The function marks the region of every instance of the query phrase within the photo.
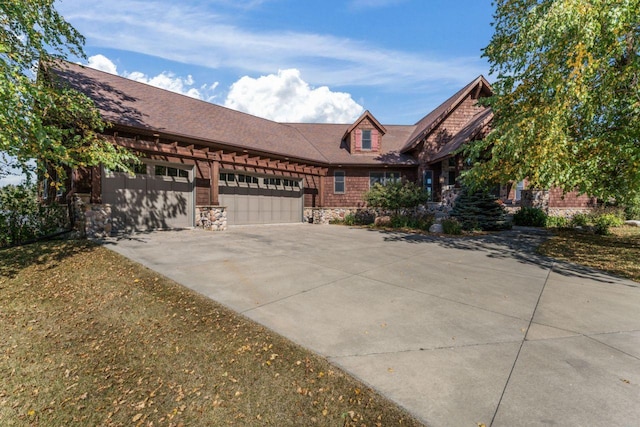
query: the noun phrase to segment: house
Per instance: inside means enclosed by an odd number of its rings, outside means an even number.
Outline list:
[[[59,62],[49,67],[48,77],[83,92],[94,101],[105,121],[112,125],[103,133],[106,138],[139,154],[142,163],[135,166],[135,175],[98,167],[72,171],[66,187],[67,196],[83,202],[88,228],[109,231],[113,228],[167,228],[201,226],[223,230],[227,225],[280,223],[324,220],[364,206],[363,195],[375,182],[384,183],[402,179],[421,183],[430,194],[432,207],[450,204],[465,160],[455,153],[464,143],[484,137],[489,130],[492,114],[490,109],[479,104],[478,99],[492,95],[490,84],[482,75],[471,82],[413,125],[381,124],[371,112],[365,111],[355,122],[347,124],[279,123],[257,117],[72,63]],[[504,201],[518,199],[519,191],[504,189]]]

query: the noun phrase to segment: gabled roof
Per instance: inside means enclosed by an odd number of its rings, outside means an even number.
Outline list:
[[[268,120],[196,99],[125,78],[72,63],[62,62],[55,64],[51,69],[62,81],[91,98],[95,103],[105,121],[118,125],[151,131],[170,137],[195,139],[200,141],[246,149],[274,155],[292,157],[303,160],[325,163],[327,159],[294,128]]]
[[[346,148],[341,146],[342,137],[353,124],[293,124],[279,123],[189,97],[125,78],[76,64],[60,61],[49,65],[49,69],[65,84],[85,94],[94,101],[104,120],[118,126],[130,129],[139,129],[156,133],[168,138],[182,138],[226,146],[235,149],[244,149],[266,154],[326,164],[383,165],[413,165],[417,162],[408,155],[398,153],[414,126],[397,126],[395,131],[385,137],[382,152],[377,156],[351,156]],[[389,132],[369,112],[365,112],[360,120],[367,117],[383,132]]]
[[[386,134],[386,130],[384,126],[368,111],[370,110],[366,110],[347,130],[342,138],[346,138],[348,134],[350,134],[366,117],[373,123],[382,134]]]
[[[400,153],[400,150],[413,130],[415,126],[391,125],[386,126],[382,153],[372,156],[353,155],[348,151],[347,143],[341,143],[349,125],[333,124],[291,123],[287,125],[296,129],[319,151],[326,157],[331,164],[340,165],[383,165],[387,164],[402,165],[418,165],[417,160],[412,156]]]
[[[493,112],[491,108],[486,108],[474,116],[459,132],[436,153],[427,160],[430,162],[434,162],[445,158],[455,153],[461,146],[477,137],[482,131],[490,123],[493,118]]]
[[[104,120],[113,124],[115,129],[134,130],[141,133],[157,133],[163,138],[180,140],[197,141],[204,145],[210,144],[233,150],[246,150],[270,156],[285,157],[318,164],[336,165],[385,166],[385,165],[410,166],[419,164],[417,159],[407,153],[432,131],[473,91],[491,93],[491,87],[484,77],[478,77],[414,125],[383,125],[367,110],[352,124],[279,123],[182,95],[122,77],[64,61],[57,61],[47,65],[59,81],[85,94],[94,101]],[[374,156],[359,156],[351,154],[343,141],[345,136],[356,128],[364,119],[369,119],[384,135],[382,151]],[[469,136],[485,123],[488,113],[484,109],[433,157],[441,158],[448,155],[473,136]]]
[[[446,118],[448,114],[452,112],[467,96],[475,90],[481,91],[484,90],[492,93],[491,84],[481,75],[474,80],[444,102],[416,123],[416,128],[404,146],[401,150],[404,153],[413,149]]]

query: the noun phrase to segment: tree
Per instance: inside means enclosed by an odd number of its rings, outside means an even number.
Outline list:
[[[36,160],[36,166],[41,174],[53,181],[64,180],[66,167],[93,166],[102,163],[111,168],[127,168],[127,163],[134,158],[133,154],[113,145],[98,136],[105,126],[92,102],[86,96],[57,84],[42,73],[36,78],[39,63],[43,72],[47,64],[71,56],[85,57],[82,48],[85,39],[53,8],[53,0],[8,0],[0,2],[0,127],[0,151],[4,160],[0,168],[0,176],[5,175],[12,166],[26,172],[33,168],[32,160]]]
[[[377,183],[368,191],[364,195],[364,199],[368,206],[392,210],[397,213],[403,208],[414,208],[428,200],[428,194],[418,185],[414,183],[406,181],[407,182],[393,182],[383,185]]]
[[[509,229],[511,226],[506,217],[506,211],[502,205],[498,203],[497,198],[486,191],[475,191],[464,188],[460,193],[456,199],[453,208],[450,213],[451,217],[456,219],[461,225],[464,230],[498,230]]]
[[[495,0],[495,32],[483,55],[489,60],[492,74],[498,75],[493,87],[495,95],[487,102],[494,110],[493,131],[482,141],[469,145],[465,152],[473,166],[464,174],[465,183],[473,185],[528,179],[532,188],[559,187],[567,191],[574,190],[602,198],[614,197],[621,203],[640,195],[640,0]]]

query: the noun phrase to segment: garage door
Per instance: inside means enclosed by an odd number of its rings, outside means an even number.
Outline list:
[[[271,176],[263,176],[226,172],[222,172],[220,176],[219,197],[221,206],[227,206],[227,220],[229,225],[284,223],[301,222],[303,213],[303,197],[302,184],[299,179]]]
[[[131,229],[140,230],[182,228],[193,226],[194,211],[193,202],[193,184],[192,171],[183,165],[163,164],[144,164],[135,166],[136,172],[134,176],[121,172],[105,171],[102,178],[103,203],[111,205],[113,221],[113,226],[117,232]]]

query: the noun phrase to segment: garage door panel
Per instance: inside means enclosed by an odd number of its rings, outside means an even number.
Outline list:
[[[105,173],[102,181],[103,191],[103,203],[111,204],[114,221],[114,227],[116,231],[123,231],[129,229],[143,230],[163,228],[178,228],[189,227],[193,225],[193,183],[191,179],[143,175],[130,176],[124,173]]]
[[[230,225],[283,223],[298,222],[302,221],[302,192],[299,188],[295,188],[288,178],[278,177],[269,177],[246,175],[237,172],[229,173],[222,171],[219,189],[220,204],[227,207],[227,220]]]

